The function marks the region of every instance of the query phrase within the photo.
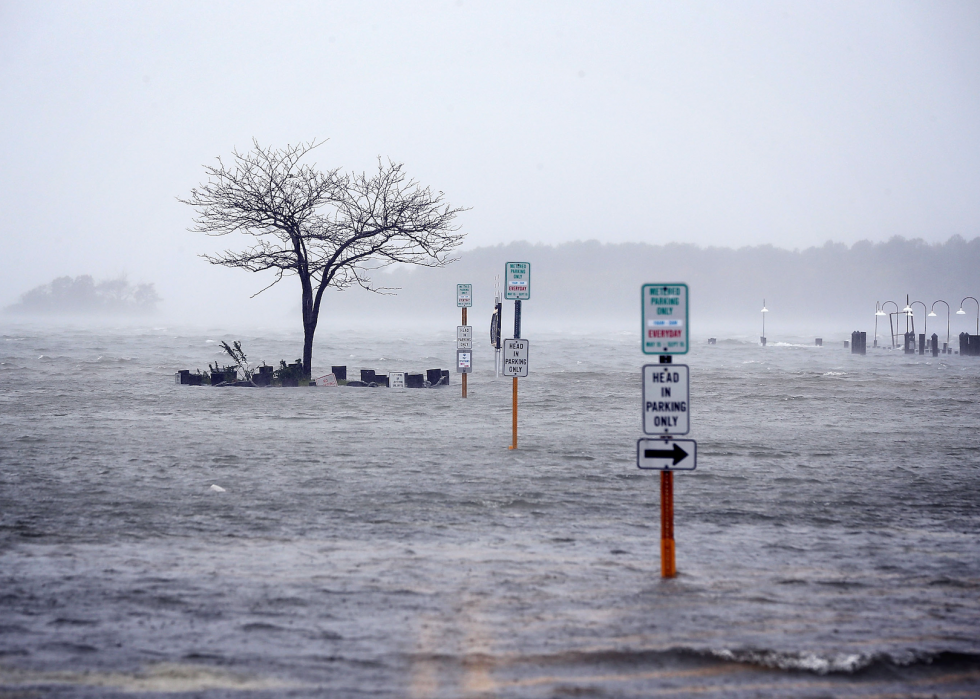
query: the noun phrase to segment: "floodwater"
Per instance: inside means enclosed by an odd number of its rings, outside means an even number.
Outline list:
[[[675,475],[676,579],[660,579],[658,474],[636,470],[636,442],[641,432],[641,366],[647,362],[633,333],[528,335],[531,375],[520,381],[519,450],[509,451],[511,380],[493,377],[492,350],[478,339],[468,399],[462,400],[457,374],[447,389],[217,388],[174,385],[173,372],[222,359],[214,341],[240,339],[253,359],[296,359],[299,338],[208,335],[164,328],[129,331],[47,330],[7,325],[0,335],[0,697],[194,696],[199,697],[541,697],[978,696],[980,681],[980,359],[960,356],[921,357],[876,349],[855,357],[840,347],[700,340],[683,362],[691,365],[691,437],[698,440],[698,470]],[[313,363],[390,371],[451,367],[455,328],[442,334],[321,333]]]

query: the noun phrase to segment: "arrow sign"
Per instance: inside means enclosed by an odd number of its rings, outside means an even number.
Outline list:
[[[675,443],[672,450],[660,449],[644,449],[643,459],[673,459],[673,465],[675,466],[681,461],[687,457],[688,453],[679,445]]]
[[[695,440],[683,439],[639,439],[637,445],[637,466],[641,469],[664,470],[695,470],[697,445]]]

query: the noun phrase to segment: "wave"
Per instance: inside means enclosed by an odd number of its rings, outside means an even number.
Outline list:
[[[705,651],[691,650],[680,650],[678,654],[690,653],[727,661],[779,670],[808,672],[820,675],[837,674],[852,674],[879,669],[902,668],[912,668],[916,666],[927,666],[932,668],[965,667],[980,668],[980,653],[968,653],[946,650],[935,651],[913,650],[898,652],[855,653],[851,652],[780,651],[769,649],[722,649]]]
[[[576,666],[616,665],[670,667],[711,664],[716,662],[733,663],[789,672],[802,672],[818,675],[851,675],[879,671],[928,669],[934,671],[953,669],[965,669],[980,670],[980,653],[945,650],[911,650],[896,652],[855,653],[851,652],[783,651],[772,649],[709,649],[686,647],[673,647],[661,650],[610,650],[572,651],[546,655],[525,655],[509,658],[479,654],[479,658],[468,656],[462,659],[464,663],[477,661],[488,667],[524,664],[544,666]],[[427,659],[454,660],[453,656],[438,655]]]

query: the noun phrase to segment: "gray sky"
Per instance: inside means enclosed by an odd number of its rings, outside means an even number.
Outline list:
[[[0,284],[0,305],[59,275],[129,276],[131,281],[153,281],[164,298],[182,307],[207,306],[209,296],[258,290],[266,279],[209,266],[195,255],[215,247],[214,242],[186,231],[193,212],[175,201],[203,178],[202,164],[237,148],[328,137],[315,159],[325,167],[370,168],[378,155],[404,162],[410,174],[470,210],[460,218],[469,248],[522,239],[546,243],[583,239],[735,246],[769,243],[787,248],[901,236],[937,241],[980,233],[980,3],[886,2],[475,3],[463,2],[366,3],[176,2],[1,2],[0,11],[0,124],[5,139],[0,178],[0,238],[4,271]]]

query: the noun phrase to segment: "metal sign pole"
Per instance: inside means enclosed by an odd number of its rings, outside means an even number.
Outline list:
[[[494,306],[494,312],[491,317],[490,332],[490,341],[494,349],[495,377],[499,377],[501,373],[501,346],[502,312],[502,300],[498,289],[495,295]]]
[[[495,371],[495,378],[499,378],[501,371],[501,352],[502,308],[502,296],[499,281],[499,275],[495,275],[494,282],[494,307],[495,311],[491,325],[491,342],[494,347]]]
[[[501,340],[502,318],[502,310],[503,304],[500,296],[498,293],[495,307],[497,324],[495,341],[494,345],[495,349],[495,376],[499,377],[502,369],[501,364]]]

